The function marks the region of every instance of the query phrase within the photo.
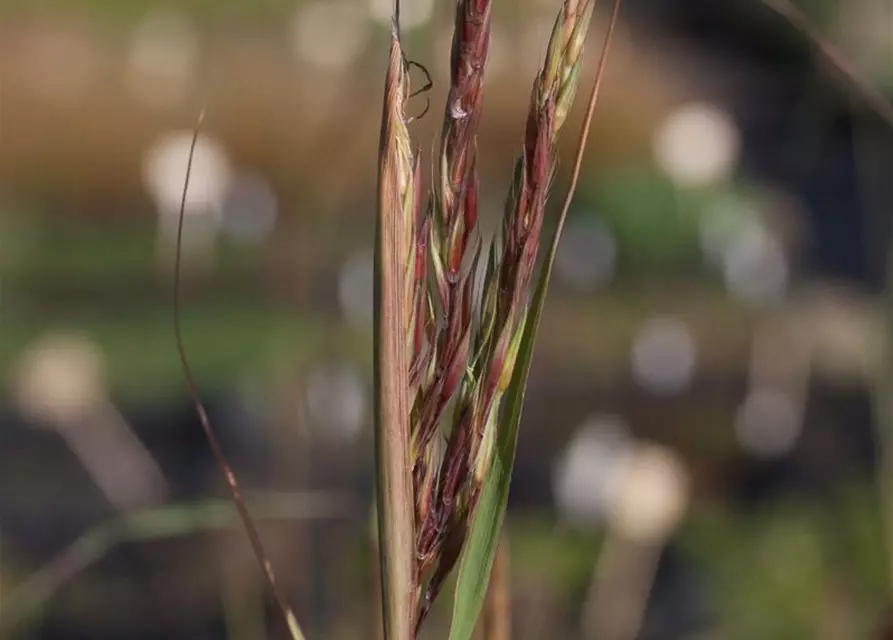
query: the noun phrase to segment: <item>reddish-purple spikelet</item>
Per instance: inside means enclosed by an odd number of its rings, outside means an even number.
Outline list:
[[[428,369],[433,375],[421,381],[416,398],[416,413],[419,419],[413,430],[414,468],[413,472],[417,507],[417,524],[421,526],[433,501],[432,496],[420,494],[434,489],[438,483],[429,475],[437,473],[440,465],[432,468],[426,451],[436,433],[443,413],[464,377],[472,340],[472,313],[473,271],[465,265],[472,249],[471,240],[478,218],[477,177],[476,172],[477,130],[482,111],[483,79],[490,38],[490,0],[460,0],[456,6],[454,35],[451,54],[451,81],[444,116],[432,205],[427,210],[429,216],[435,218],[429,228],[430,242],[429,256],[439,307],[439,316],[433,323],[433,335],[429,334]]]
[[[490,461],[478,457],[492,454],[492,448],[481,449],[488,429],[495,429],[495,414],[512,368],[518,340],[526,318],[528,297],[537,256],[549,186],[555,162],[554,141],[573,96],[582,50],[582,40],[593,8],[590,0],[567,0],[556,22],[545,63],[533,87],[522,149],[506,208],[501,242],[494,245],[480,309],[482,321],[474,338],[475,359],[470,373],[464,375],[446,451],[438,472],[439,481],[430,485],[436,490],[419,525],[417,542],[424,558],[417,567],[421,577],[437,561],[420,604],[419,624],[424,617],[457,560],[480,494],[481,483]],[[448,232],[448,270],[455,274],[466,252],[469,234],[477,219],[477,178],[463,172],[474,164],[473,145],[451,155],[445,151],[441,162],[454,157],[453,171],[440,187],[447,195],[464,194],[464,202],[459,204],[449,197],[443,198],[444,225],[468,224],[461,236]],[[455,64],[465,50],[455,44],[462,34],[468,34],[470,27],[459,19],[463,7],[480,8],[485,2],[462,2],[457,10],[457,34],[453,49],[454,72],[447,112],[447,127],[452,113],[473,122],[475,118],[460,108],[476,94],[462,92],[467,73],[475,68]],[[448,358],[453,355],[454,336],[468,316],[458,317],[454,311],[456,284],[450,280],[445,301],[446,316],[451,324],[445,331],[448,338],[440,341],[438,351]],[[466,124],[454,118],[455,127],[444,130],[445,146],[461,139]],[[446,392],[433,415],[439,416],[443,399],[454,393],[451,387]],[[465,209],[462,219],[456,212],[463,204]],[[435,425],[425,425],[432,432]]]

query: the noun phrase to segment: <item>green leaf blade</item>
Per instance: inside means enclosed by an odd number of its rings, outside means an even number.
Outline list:
[[[556,232],[540,276],[523,333],[511,382],[504,397],[504,406],[500,417],[495,454],[483,486],[477,507],[472,519],[470,528],[459,566],[449,640],[470,640],[485,599],[507,505],[514,462],[520,421],[536,337],[558,241]]]

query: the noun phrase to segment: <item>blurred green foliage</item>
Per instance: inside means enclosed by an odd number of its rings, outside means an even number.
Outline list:
[[[868,638],[877,626],[885,607],[887,558],[874,491],[863,487],[849,487],[824,505],[793,496],[762,504],[750,510],[733,510],[727,505],[702,505],[691,517],[679,539],[683,552],[706,577],[710,594],[723,631],[721,637],[731,640],[751,638],[806,639],[833,637],[842,629],[852,638]],[[830,631],[831,636],[822,636],[822,631]]]
[[[678,189],[669,178],[652,169],[635,167],[606,172],[588,195],[594,211],[603,216],[616,236],[621,259],[635,268],[675,267],[698,260],[698,223],[703,197],[698,194]]]

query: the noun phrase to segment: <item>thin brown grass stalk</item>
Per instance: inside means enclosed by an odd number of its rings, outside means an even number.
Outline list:
[[[195,149],[204,115],[204,108],[200,113],[193,134],[189,151],[178,218],[175,255],[173,299],[173,321],[176,347],[189,394],[215,461],[228,486],[232,501],[242,522],[257,560],[286,623],[293,640],[304,640],[303,633],[283,591],[278,582],[275,573],[266,553],[259,533],[243,497],[240,486],[211,425],[208,415],[200,396],[186,353],[180,326],[180,299],[181,265],[185,209]]]

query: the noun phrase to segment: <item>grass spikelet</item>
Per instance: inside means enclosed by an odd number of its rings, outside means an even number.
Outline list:
[[[421,622],[458,559],[492,455],[500,401],[513,372],[515,359],[524,329],[531,283],[540,239],[546,200],[555,165],[555,138],[574,99],[585,37],[592,13],[592,1],[565,1],[554,25],[546,56],[533,88],[522,153],[518,161],[505,211],[501,237],[491,248],[488,276],[479,313],[481,317],[473,351],[473,361],[463,379],[444,458],[439,471],[433,510],[427,515],[420,533],[421,553],[427,562],[437,555],[437,565],[426,588],[419,617]],[[446,114],[459,113],[471,118],[465,108],[456,108],[457,83],[468,77],[456,74],[457,44],[468,30],[462,19],[462,5],[482,4],[465,2],[459,4],[453,52],[454,72]],[[448,158],[464,154],[448,146],[465,140],[446,128],[441,163],[449,167]],[[458,50],[458,54],[487,49],[472,44]],[[479,69],[475,61],[467,61],[459,69]],[[464,188],[474,192],[476,185],[471,183]]]
[[[430,365],[436,373],[419,393],[416,405],[418,419],[413,433],[414,467],[414,488],[416,492],[418,615],[418,625],[422,622],[431,603],[430,588],[422,594],[422,586],[439,557],[446,538],[445,527],[454,517],[451,489],[466,470],[456,452],[456,439],[465,437],[467,431],[461,419],[454,418],[451,432],[455,435],[446,446],[439,428],[444,411],[457,392],[467,387],[466,376],[475,325],[473,321],[475,264],[480,255],[480,244],[473,242],[478,218],[477,134],[483,107],[483,88],[491,29],[490,22],[491,2],[487,0],[461,0],[456,3],[454,36],[452,41],[450,87],[445,107],[433,196],[427,212],[431,219],[431,259],[435,285],[430,297],[439,304],[438,315],[428,319],[434,328],[431,337]]]

